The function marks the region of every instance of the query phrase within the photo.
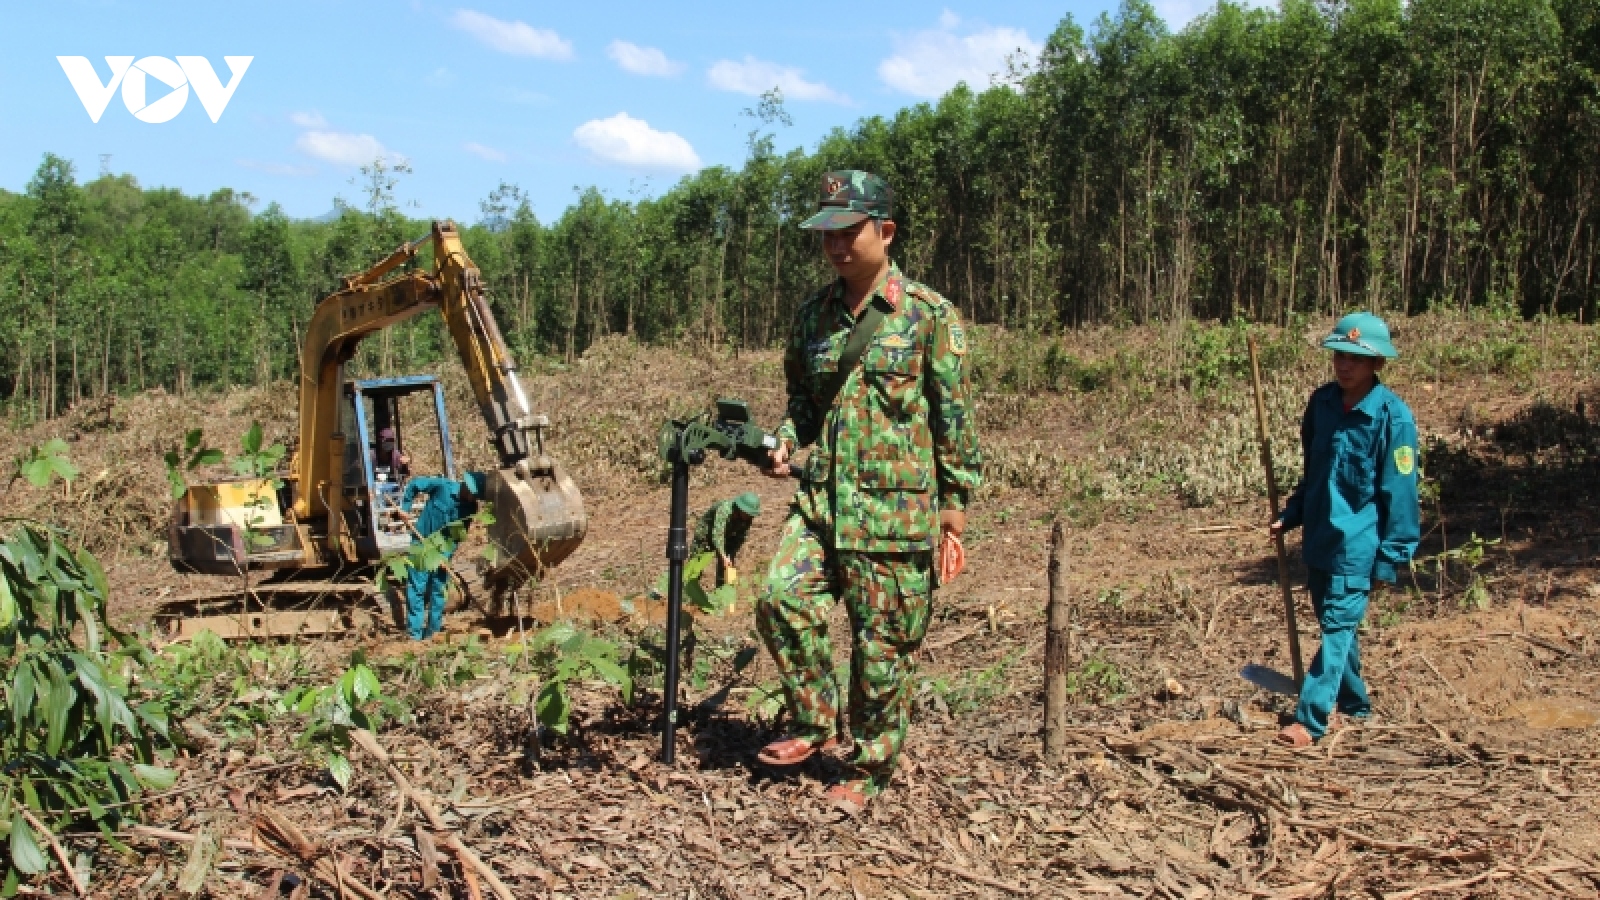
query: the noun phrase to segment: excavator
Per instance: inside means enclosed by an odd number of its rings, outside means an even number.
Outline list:
[[[498,553],[479,583],[499,596],[568,558],[584,538],[588,521],[579,488],[544,446],[548,417],[531,413],[513,358],[490,309],[480,273],[467,255],[454,222],[438,221],[425,236],[404,244],[366,272],[342,278],[342,287],[319,302],[306,329],[300,361],[298,442],[285,472],[190,486],[176,502],[168,534],[169,560],[179,571],[262,578],[250,593],[323,597],[354,589],[371,593],[370,583],[360,577],[387,555],[411,544],[407,510],[400,509],[401,484],[406,475],[387,447],[400,436],[402,399],[414,393],[431,393],[445,476],[457,477],[442,386],[434,375],[347,381],[343,370],[364,337],[434,309],[441,313],[489,432],[499,467],[489,473],[483,495],[493,514],[487,537]],[[284,620],[263,609],[237,620],[223,637],[272,636],[287,628],[314,631],[338,630],[333,612]],[[431,264],[419,265],[419,252],[431,248]]]

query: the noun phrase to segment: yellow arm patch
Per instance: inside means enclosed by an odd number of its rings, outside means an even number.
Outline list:
[[[945,304],[945,313],[941,322],[944,331],[946,348],[952,355],[963,356],[968,352],[968,343],[965,331],[957,313],[953,306]]]
[[[1402,446],[1395,449],[1394,454],[1395,463],[1398,473],[1404,476],[1410,476],[1415,470],[1415,450],[1409,446]]]

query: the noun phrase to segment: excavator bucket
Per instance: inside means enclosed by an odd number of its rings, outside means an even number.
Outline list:
[[[495,521],[488,529],[489,539],[499,551],[499,560],[485,579],[497,589],[515,588],[529,579],[536,579],[568,557],[582,543],[587,527],[587,519],[581,495],[575,483],[559,465],[547,458],[528,460],[489,473],[483,497],[491,503]]]

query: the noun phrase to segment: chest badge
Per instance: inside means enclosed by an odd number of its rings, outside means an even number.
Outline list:
[[[885,350],[890,350],[899,351],[909,349],[912,345],[910,338],[903,334],[897,333],[889,333],[879,338],[878,345]]]
[[[1415,470],[1415,450],[1409,446],[1400,446],[1393,452],[1397,471],[1401,476],[1410,476]]]

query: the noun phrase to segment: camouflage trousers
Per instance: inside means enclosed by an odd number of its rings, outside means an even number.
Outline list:
[[[853,641],[849,679],[849,722],[856,749],[853,761],[866,780],[864,791],[870,797],[886,788],[908,729],[914,688],[914,655],[928,628],[932,594],[932,552],[894,553],[836,551],[797,514],[786,521],[756,612],[756,627],[777,665],[796,736],[816,743],[843,733],[843,719],[828,627],[829,612],[842,599],[848,612]]]

